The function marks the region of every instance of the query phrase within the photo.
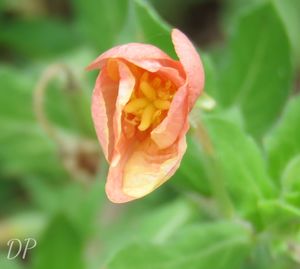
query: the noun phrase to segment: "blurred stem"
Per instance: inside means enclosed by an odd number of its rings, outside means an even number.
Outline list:
[[[79,132],[85,134],[94,134],[89,124],[87,112],[90,113],[89,104],[88,106],[87,101],[78,83],[75,76],[72,71],[67,65],[60,63],[49,66],[46,70],[45,70],[37,84],[35,91],[34,102],[34,107],[38,120],[41,124],[50,137],[58,142],[56,132],[55,134],[55,129],[52,124],[48,119],[45,112],[45,108],[44,100],[46,96],[46,92],[51,81],[53,80],[62,74],[64,74],[66,79],[66,87],[64,87],[64,92],[67,93],[67,101],[75,123]]]
[[[231,201],[226,189],[224,180],[219,167],[214,151],[213,145],[210,139],[209,135],[200,119],[198,119],[195,128],[195,134],[199,139],[207,158],[205,159],[207,163],[206,164],[208,168],[209,176],[210,181],[212,190],[218,204],[219,209],[224,216],[231,219],[234,215],[234,208]]]
[[[86,136],[94,138],[94,133],[95,135],[94,129],[89,119],[91,118],[90,113],[90,104],[88,99],[87,101],[87,97],[83,92],[83,91],[77,88],[73,88],[69,87],[67,89],[69,103],[70,105],[70,111],[76,115],[76,119],[74,116],[76,126],[79,132]]]
[[[42,127],[52,140],[54,140],[60,147],[62,142],[58,134],[56,129],[49,120],[44,110],[44,101],[46,94],[47,89],[50,82],[50,81],[62,72],[66,72],[67,73],[67,77],[70,77],[69,73],[69,69],[65,66],[61,64],[56,64],[47,68],[39,80],[34,91],[34,110],[38,121]]]
[[[88,133],[89,127],[86,122],[85,107],[83,95],[72,71],[66,64],[55,64],[50,66],[45,70],[37,84],[34,93],[34,110],[39,123],[51,140],[53,140],[57,146],[64,166],[70,174],[72,178],[85,184],[87,183],[87,178],[95,173],[96,162],[99,157],[98,145],[93,140],[71,137],[70,135],[66,136],[58,132],[58,128],[50,121],[45,110],[45,102],[46,92],[51,81],[60,75],[65,74],[67,85],[65,92],[68,93],[68,101],[70,105],[72,115],[78,124],[79,130]]]

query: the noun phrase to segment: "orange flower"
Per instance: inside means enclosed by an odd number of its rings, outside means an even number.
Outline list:
[[[88,66],[88,70],[100,68],[101,70],[96,81],[92,99],[92,115],[97,135],[105,155],[110,164],[106,186],[106,192],[110,200],[117,203],[127,202],[144,196],[151,192],[170,178],[176,171],[186,150],[186,141],[185,136],[189,128],[188,115],[204,86],[204,73],[201,61],[197,52],[187,37],[175,28],[172,32],[172,39],[179,61],[174,60],[155,46],[138,43],[132,43],[115,47],[102,54]]]

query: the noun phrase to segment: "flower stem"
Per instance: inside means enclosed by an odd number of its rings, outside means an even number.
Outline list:
[[[57,147],[59,155],[65,168],[71,176],[71,178],[86,184],[90,176],[93,176],[96,170],[100,156],[97,143],[86,136],[92,133],[94,136],[94,132],[90,132],[89,127],[86,122],[89,118],[83,113],[86,113],[83,95],[72,71],[67,65],[58,63],[50,66],[46,69],[37,83],[33,96],[34,98],[33,103],[34,109],[38,122],[49,137],[53,141]],[[62,133],[53,122],[50,121],[45,110],[45,101],[47,90],[51,81],[62,74],[64,74],[66,79],[67,85],[64,92],[68,94],[67,101],[70,107],[73,118],[75,119],[79,133],[85,137],[77,136]],[[86,111],[90,111],[89,107]]]

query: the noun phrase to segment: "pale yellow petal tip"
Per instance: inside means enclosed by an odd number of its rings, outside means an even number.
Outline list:
[[[138,198],[127,196],[127,195],[123,193],[119,193],[111,192],[106,190],[106,194],[109,201],[115,204],[123,204],[134,200]]]
[[[136,199],[143,197],[147,195],[159,187],[171,177],[171,171],[176,170],[178,162],[178,158],[182,158],[178,155],[159,163],[159,165],[153,163],[145,158],[145,154],[141,151],[136,151],[128,161],[124,169],[124,175],[123,179],[122,192],[127,196],[133,197]]]
[[[143,197],[147,195],[153,191],[154,191],[154,189],[147,186],[142,186],[139,188],[123,188],[123,193],[127,195],[134,198],[134,199],[138,199]]]
[[[158,183],[158,182],[162,181],[157,178],[153,178],[153,176],[150,176],[146,174],[140,174],[139,177],[136,173],[135,177],[127,176],[125,176],[125,179],[123,183],[123,187],[122,189],[125,195],[127,195],[136,199],[143,197],[147,195],[156,189],[159,184]]]

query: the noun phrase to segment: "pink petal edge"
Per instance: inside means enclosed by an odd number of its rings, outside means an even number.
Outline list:
[[[173,29],[171,34],[174,47],[177,55],[186,73],[188,86],[189,90],[189,111],[192,108],[196,100],[200,94],[203,89],[204,85],[204,71],[202,63],[200,57],[195,48],[189,39],[182,32],[177,29]]]

